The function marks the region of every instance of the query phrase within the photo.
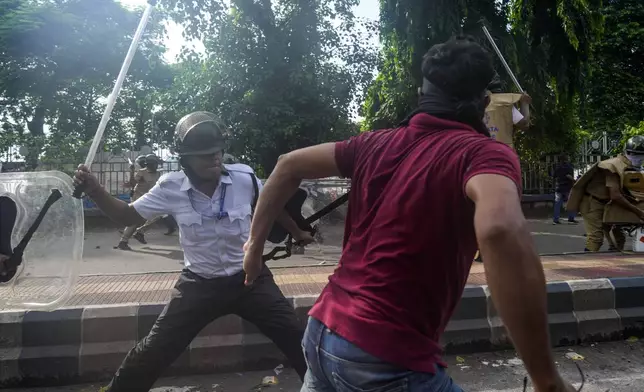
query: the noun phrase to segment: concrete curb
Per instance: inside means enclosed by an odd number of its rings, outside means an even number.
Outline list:
[[[163,308],[163,304],[129,304],[62,309],[51,312],[25,311],[0,311],[0,386],[56,384],[83,381],[92,381],[110,378],[128,351],[147,334],[156,318]],[[619,339],[644,332],[644,277],[584,280],[548,283],[548,305],[552,342],[554,346],[575,344],[581,342]],[[277,348],[250,323],[231,315],[217,320],[205,328],[167,372],[171,374],[233,372],[271,368],[286,361]],[[510,347],[510,341],[491,300],[487,286],[468,286],[441,341],[449,353],[470,352]],[[290,298],[303,325],[317,296],[300,296]]]

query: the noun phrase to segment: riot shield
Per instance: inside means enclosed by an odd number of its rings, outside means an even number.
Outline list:
[[[5,238],[0,247],[0,252],[5,254],[9,251],[22,254],[21,262],[18,266],[15,275],[3,276],[7,281],[0,283],[0,309],[32,309],[49,310],[63,305],[73,290],[82,257],[84,234],[84,223],[82,201],[72,197],[73,187],[70,177],[62,172],[51,171],[47,172],[0,173],[0,239]],[[39,214],[43,217],[36,230],[34,223],[39,221]],[[45,214],[41,214],[46,204],[50,207]],[[26,244],[25,236],[32,238]]]

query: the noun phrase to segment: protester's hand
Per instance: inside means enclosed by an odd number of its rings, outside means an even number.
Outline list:
[[[263,246],[254,246],[252,241],[250,239],[243,245],[244,254],[243,265],[243,269],[246,275],[245,281],[245,285],[249,286],[253,284],[253,283],[259,276],[263,267],[263,262],[262,258],[263,254]]]
[[[520,100],[521,103],[531,104],[532,103],[532,99],[530,95],[526,93],[523,93]]]
[[[79,165],[74,177],[74,185],[84,184],[85,188],[84,190],[87,195],[90,195],[95,192],[101,188],[101,186],[98,180],[94,175],[90,173],[89,169],[84,165]]]
[[[308,231],[302,230],[300,230],[296,233],[292,234],[293,238],[293,239],[297,245],[301,246],[305,246],[315,241],[315,240],[312,234]]]

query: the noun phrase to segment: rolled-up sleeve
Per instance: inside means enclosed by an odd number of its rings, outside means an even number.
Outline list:
[[[363,149],[363,145],[373,138],[374,132],[370,131],[371,132],[364,132],[356,136],[354,136],[346,140],[335,143],[335,161],[342,177],[347,178],[353,177],[355,166],[360,157],[360,153]]]
[[[522,194],[522,175],[519,160],[515,151],[507,145],[498,142],[490,141],[485,141],[475,152],[469,160],[463,183],[463,191],[465,194],[465,188],[467,183],[472,177],[483,174],[494,174],[504,176],[513,181],[517,187],[519,194]]]
[[[136,211],[145,219],[148,220],[163,215],[170,214],[172,211],[164,190],[158,183],[151,190],[143,195],[131,204]]]

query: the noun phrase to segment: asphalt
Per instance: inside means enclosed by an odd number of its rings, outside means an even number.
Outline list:
[[[560,373],[575,386],[580,386],[581,378],[575,362],[579,365],[585,377],[584,392],[631,392],[644,390],[644,344],[632,337],[630,341],[614,342],[556,349],[555,356]],[[513,351],[504,351],[460,356],[449,356],[445,358],[449,366],[448,370],[453,379],[466,391],[481,392],[519,392],[523,390],[523,380],[526,375],[522,362]],[[276,391],[294,392],[299,391],[301,385],[297,377],[291,369],[284,370],[227,374],[207,375],[161,379],[151,392],[213,392]],[[100,390],[101,384],[42,388],[16,389],[6,389],[7,392],[93,392]],[[258,389],[263,379],[275,375],[278,384]],[[528,391],[532,390],[529,383]]]
[[[118,243],[120,235],[116,228],[97,227],[86,230],[83,257],[80,273],[85,275],[169,271],[175,271],[182,268],[183,255],[178,240],[178,235],[167,236],[163,235],[163,229],[159,227],[153,228],[146,236],[148,244],[144,245],[133,239],[129,242],[134,251],[123,251],[112,248]],[[529,224],[536,246],[541,255],[583,251],[585,239],[582,224],[574,225],[569,224],[553,225],[551,219],[530,219]],[[283,260],[268,262],[271,267],[302,265],[329,264],[337,262],[340,253],[343,229],[343,225],[323,226],[319,228],[323,239],[322,243],[308,246],[305,251],[305,257],[293,257]],[[627,249],[631,242],[627,241]]]

